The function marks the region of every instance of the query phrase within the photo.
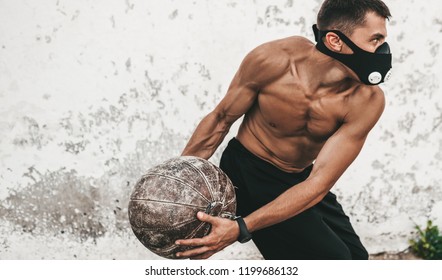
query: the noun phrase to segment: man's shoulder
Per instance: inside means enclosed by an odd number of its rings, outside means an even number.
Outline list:
[[[291,37],[287,37],[274,40],[266,42],[257,46],[253,51],[257,50],[262,51],[267,51],[271,52],[280,51],[288,51],[301,48],[304,47],[310,47],[314,45],[311,41],[304,37],[300,36],[289,36]]]
[[[303,40],[300,38],[289,37],[263,43],[252,50],[246,55],[240,68],[241,74],[248,79],[254,80],[259,84],[263,85],[279,77],[288,71],[293,55],[293,43]]]
[[[383,90],[378,86],[374,86],[359,84],[361,85],[356,86],[352,94],[353,99],[356,101],[354,102],[367,104],[367,102],[370,102],[370,104],[377,105],[382,105],[385,101],[385,96]]]
[[[373,117],[374,119],[378,119],[382,113],[384,109],[385,105],[385,96],[383,90],[378,86],[361,85],[355,87],[348,100],[349,110],[348,115],[358,116]]]
[[[290,61],[304,53],[307,53],[308,49],[313,46],[312,42],[305,38],[300,36],[293,36],[289,37],[266,42],[258,46],[249,52],[246,57],[246,61],[251,61],[255,63],[261,64],[261,66],[274,67],[281,69],[287,67]]]

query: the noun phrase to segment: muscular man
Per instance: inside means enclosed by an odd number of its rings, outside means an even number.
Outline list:
[[[184,150],[182,155],[191,155],[209,159],[222,141],[230,127],[243,114],[244,119],[235,138],[230,141],[222,156],[220,166],[228,175],[237,188],[238,214],[243,217],[234,221],[198,213],[198,219],[213,224],[210,235],[200,239],[178,240],[177,244],[197,247],[177,255],[183,258],[207,258],[238,240],[247,241],[251,236],[265,259],[367,259],[368,255],[334,195],[329,190],[358,155],[369,132],[377,122],[383,111],[385,101],[383,92],[377,85],[388,78],[391,65],[391,55],[387,42],[386,20],[390,17],[389,8],[380,0],[325,0],[318,14],[317,23],[314,28],[317,45],[302,37],[292,37],[266,43],[251,51],[244,59],[225,96],[211,113],[200,122]]]

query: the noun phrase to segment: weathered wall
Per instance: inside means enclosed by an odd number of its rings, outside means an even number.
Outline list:
[[[62,1],[0,0],[0,259],[112,259],[157,258],[142,247],[130,230],[127,219],[128,196],[135,182],[149,167],[180,153],[199,120],[213,108],[223,95],[243,56],[254,47],[266,41],[297,34],[312,38],[311,28],[321,1],[293,0],[271,1],[190,1],[186,0],[140,1],[130,0]],[[442,68],[440,45],[442,41],[442,3],[437,0],[415,1],[386,0],[394,16],[389,25],[389,41],[394,53],[394,75],[391,81],[382,86],[386,92],[387,106],[384,115],[371,134],[362,153],[334,188],[370,253],[402,250],[407,247],[415,222],[423,226],[429,217],[442,226],[442,137],[442,108],[440,75]],[[218,254],[215,258],[261,258],[252,243],[244,246],[235,245]],[[211,159],[218,162],[219,152]],[[236,125],[227,138],[235,134]]]

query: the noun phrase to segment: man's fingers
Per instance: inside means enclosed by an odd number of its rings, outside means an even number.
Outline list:
[[[216,218],[210,215],[203,212],[198,212],[197,214],[197,218],[201,221],[211,223],[209,224],[213,224],[215,222]]]
[[[197,238],[199,239],[186,239],[178,240],[174,243],[181,246],[192,246],[194,247],[201,246],[205,243],[202,240],[202,238]]]
[[[178,240],[174,243],[181,246],[190,246],[195,247],[207,245],[210,243],[210,235],[209,235],[202,238],[186,239],[185,239]]]
[[[175,244],[182,246],[186,246],[193,247],[189,250],[184,252],[180,252],[175,255],[179,258],[183,258],[202,259],[208,258],[217,252],[218,252],[233,242],[229,242],[227,243],[221,239],[225,234],[219,233],[220,229],[226,230],[222,223],[223,219],[218,217],[214,217],[203,212],[198,212],[197,217],[200,221],[205,222],[212,224],[212,232],[208,235],[202,238],[184,239],[177,240]]]
[[[195,256],[191,257],[191,259],[206,259],[210,257],[216,253],[226,248],[229,245],[226,245],[214,250],[213,250],[209,248],[210,250],[205,253]]]
[[[179,252],[175,255],[179,258],[188,258],[196,256],[205,254],[206,252],[210,251],[210,248],[205,246],[196,248],[183,252]]]
[[[211,240],[212,239],[210,233],[209,235],[202,238],[184,239],[178,240],[174,243],[178,245],[192,246],[196,247],[197,246],[203,246],[209,244]],[[213,224],[215,222],[216,218],[203,212],[197,212],[197,217],[199,220]]]

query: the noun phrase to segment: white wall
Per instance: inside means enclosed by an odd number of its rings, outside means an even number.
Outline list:
[[[313,39],[311,29],[321,2],[304,0],[252,1],[167,0],[157,1],[113,0],[77,1],[49,0],[0,0],[0,259],[120,259],[157,258],[142,247],[130,230],[127,219],[128,196],[135,182],[149,167],[180,153],[199,120],[213,108],[224,94],[239,64],[246,53],[263,42],[297,34]],[[370,253],[404,250],[416,224],[424,225],[427,219],[433,219],[437,225],[442,226],[442,137],[441,62],[442,22],[442,3],[437,0],[415,1],[386,0],[394,16],[389,24],[389,40],[394,56],[394,76],[383,88],[387,98],[387,107],[380,121],[371,134],[359,157],[335,186],[335,190]],[[215,258],[261,258],[252,243],[245,246],[233,245]],[[220,150],[211,160],[218,163]],[[236,125],[223,144],[235,133]]]

